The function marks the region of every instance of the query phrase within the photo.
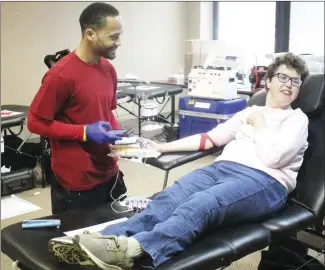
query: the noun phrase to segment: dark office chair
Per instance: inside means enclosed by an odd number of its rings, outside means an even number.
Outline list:
[[[49,69],[56,63],[65,56],[69,54],[70,52],[70,50],[69,49],[65,49],[57,52],[53,55],[46,55],[44,58],[44,62],[45,64]]]

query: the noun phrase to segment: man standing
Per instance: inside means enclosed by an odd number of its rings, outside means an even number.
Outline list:
[[[82,34],[82,39],[77,49],[63,58],[48,71],[43,78],[41,86],[31,104],[27,124],[29,130],[33,133],[49,138],[52,156],[51,163],[53,174],[51,181],[51,192],[52,214],[60,214],[69,209],[91,207],[95,207],[105,202],[109,202],[126,192],[123,175],[118,169],[117,160],[106,155],[110,152],[109,144],[115,142],[119,137],[114,136],[110,130],[121,128],[112,111],[117,108],[116,92],[117,86],[117,77],[115,69],[107,59],[113,60],[116,56],[116,51],[120,44],[120,36],[123,32],[118,10],[109,4],[101,3],[93,3],[83,10],[79,18]]]

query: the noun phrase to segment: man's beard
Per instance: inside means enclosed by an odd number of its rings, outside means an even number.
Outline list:
[[[102,58],[103,57],[106,58],[110,60],[114,60],[116,57],[115,50],[114,52],[115,48],[110,48],[108,49],[102,50],[100,54]]]
[[[110,54],[105,57],[110,60],[114,60],[116,58],[116,54]]]

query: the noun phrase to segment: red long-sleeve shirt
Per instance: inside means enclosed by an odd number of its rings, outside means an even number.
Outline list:
[[[117,107],[116,95],[117,79],[114,67],[105,59],[101,59],[97,65],[89,65],[79,59],[73,51],[57,63],[45,74],[40,88],[32,101],[28,117],[27,127],[33,133],[50,138],[52,156],[51,161],[53,171],[61,185],[72,190],[87,190],[112,178],[118,171],[116,159],[107,156],[110,150],[109,145],[100,145],[90,142],[83,142],[83,136],[84,126],[100,120],[106,121],[111,123],[112,128],[116,129],[121,128],[112,111]]]

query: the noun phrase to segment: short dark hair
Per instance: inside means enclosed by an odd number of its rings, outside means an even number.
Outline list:
[[[111,5],[106,3],[97,2],[91,4],[84,9],[80,16],[79,21],[82,33],[86,28],[90,28],[99,29],[104,26],[106,22],[105,19],[108,17],[114,17],[119,16],[119,12],[116,8]]]
[[[281,65],[285,65],[289,68],[294,69],[301,77],[302,82],[306,81],[305,80],[309,75],[309,71],[307,66],[305,62],[301,57],[290,52],[284,54],[279,56],[268,66],[267,71],[266,78],[270,79],[271,80],[274,76],[276,71]]]

